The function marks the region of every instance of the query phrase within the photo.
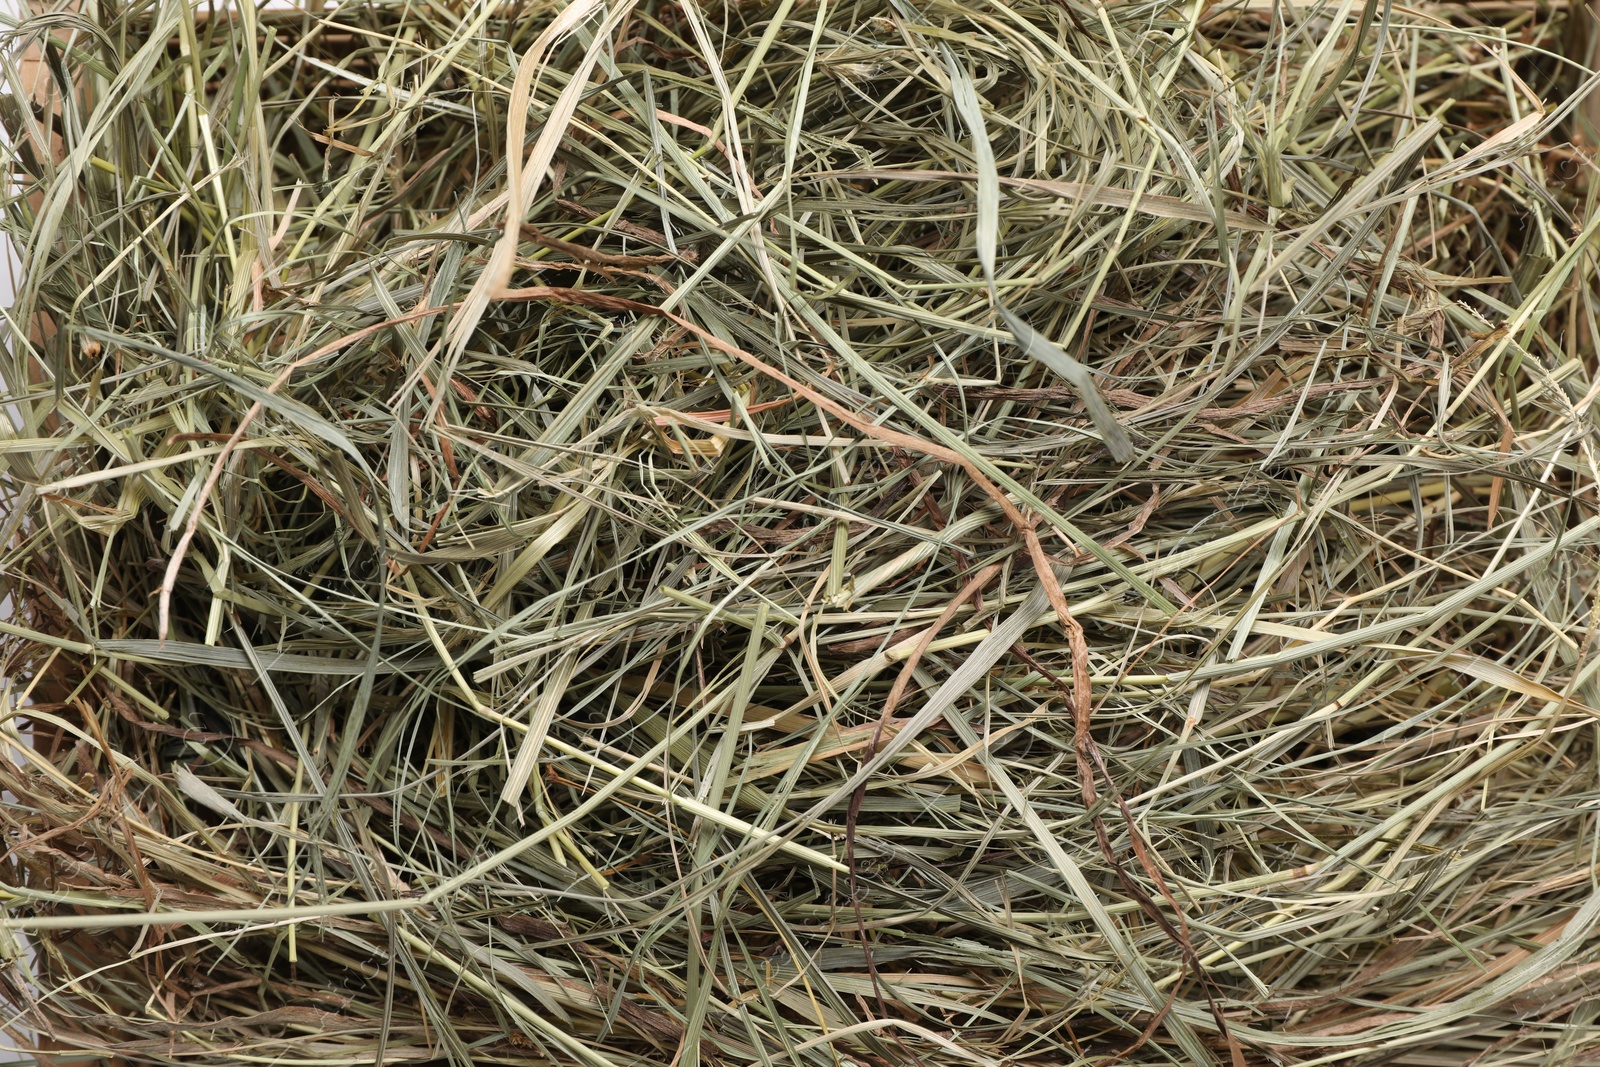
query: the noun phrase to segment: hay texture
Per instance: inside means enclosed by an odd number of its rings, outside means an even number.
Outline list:
[[[1582,148],[1588,16],[1563,4],[1176,3],[1003,0],[576,0],[563,4],[346,3],[305,11],[83,0],[12,23],[5,225],[23,261],[1,368],[12,418],[0,443],[9,758],[0,761],[5,1022],[63,1055],[166,1065],[544,1064],[601,1066],[1594,1064],[1600,1056],[1597,611],[1595,167]]]

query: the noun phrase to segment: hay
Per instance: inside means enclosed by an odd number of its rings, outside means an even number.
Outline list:
[[[26,932],[37,958],[5,969],[8,1026],[68,1050],[154,1064],[1402,1064],[1581,1063],[1600,1055],[1596,614],[1594,180],[1571,135],[1587,72],[1562,57],[1581,20],[1559,5],[953,3],[946,0],[533,7],[397,4],[223,14],[170,2],[61,8],[21,24],[12,39],[42,46],[53,95],[35,111],[14,60],[4,115],[18,188],[4,219],[26,266],[1,370],[19,426],[2,441],[9,676],[4,930]]]

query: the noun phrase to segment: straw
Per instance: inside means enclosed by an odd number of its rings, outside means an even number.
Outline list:
[[[825,2],[198,8],[67,4],[9,24],[5,228],[22,257],[1,369],[14,422],[0,426],[7,703],[0,908],[6,1028],[73,1063],[342,1065],[387,1063],[653,1065],[1580,1064],[1598,1052],[1596,564],[1596,173],[1579,122],[1592,81],[1568,5]]]

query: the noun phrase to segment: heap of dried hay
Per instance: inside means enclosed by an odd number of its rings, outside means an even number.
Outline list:
[[[68,1049],[158,1064],[913,1064],[1580,1063],[1600,1055],[1596,598],[1595,168],[1569,145],[1586,86],[1581,17],[1561,4],[1196,3],[586,0],[555,6],[348,3],[312,12],[88,2],[29,18],[11,40],[41,49],[45,102],[10,64],[7,230],[25,258],[2,369],[15,424],[2,442],[10,711],[3,929],[27,932],[36,958],[6,969],[9,1026]]]

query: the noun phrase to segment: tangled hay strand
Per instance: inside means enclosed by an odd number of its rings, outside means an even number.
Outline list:
[[[50,98],[35,109],[13,64],[6,227],[25,255],[3,371],[18,424],[2,442],[9,675],[4,930],[27,932],[36,958],[4,969],[9,1026],[67,1049],[152,1064],[1324,1064],[1581,1063],[1600,1055],[1596,803],[1595,229],[1593,165],[1567,142],[1589,73],[1565,58],[1566,6],[806,2],[475,7],[345,4],[319,12],[205,11],[170,1],[55,9],[13,30],[42,51]]]

